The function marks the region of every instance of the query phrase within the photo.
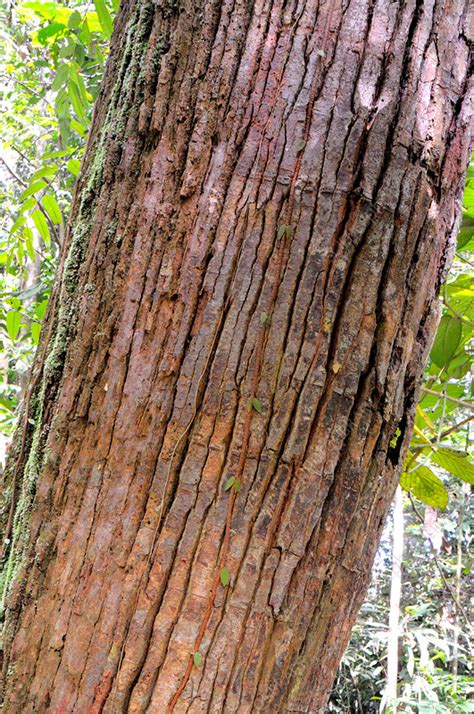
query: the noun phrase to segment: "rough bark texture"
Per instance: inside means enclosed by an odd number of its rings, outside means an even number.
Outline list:
[[[470,140],[467,5],[463,0],[350,0],[321,3],[316,0],[162,0],[123,0],[73,211],[67,249],[42,349],[47,356],[34,383],[29,430],[18,490],[13,541],[8,555],[4,670],[6,712],[167,712],[178,691],[175,712],[322,712],[368,580],[372,560],[408,442],[417,389],[437,318],[436,293],[451,252]],[[224,551],[231,582],[210,595]],[[197,642],[203,662],[184,677]],[[239,492],[224,485],[238,471],[243,463]],[[232,497],[227,549],[225,526]],[[248,404],[257,396],[262,413]],[[280,225],[292,225],[281,239]]]

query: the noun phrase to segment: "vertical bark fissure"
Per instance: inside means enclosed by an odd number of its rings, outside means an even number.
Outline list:
[[[255,368],[254,377],[252,378],[253,386],[252,384],[253,393],[255,393],[256,384],[260,368],[260,363],[261,357],[258,355],[264,350],[264,344],[262,341],[260,346],[257,351],[257,360]],[[190,666],[188,665],[185,676],[184,684],[180,685],[180,689],[178,691],[178,696],[184,687],[186,683],[189,676],[190,670]],[[273,295],[274,295],[273,302],[275,302],[278,291],[278,285],[279,281],[278,277],[274,284]],[[195,649],[199,646],[200,642],[200,638],[203,636],[207,622],[205,618],[205,623],[203,627],[202,625],[200,631],[202,634],[198,635],[198,641]],[[245,441],[245,436],[244,439],[244,446],[242,447],[244,456],[240,463],[244,463],[246,456],[246,451],[247,447]],[[231,503],[230,508],[228,512],[232,513],[233,507],[233,496],[234,492],[232,488],[231,495]],[[172,702],[171,708],[173,708],[174,704],[177,700],[176,694]],[[293,208],[293,203],[291,203],[291,208],[288,208],[289,212],[292,212]],[[228,542],[229,533],[227,532],[224,543],[225,545],[226,538]],[[262,338],[263,340],[267,331],[259,333],[264,336]],[[309,132],[309,123],[306,129],[306,133]],[[278,275],[281,273],[281,267],[278,271]],[[229,516],[227,518],[228,524],[230,523]],[[214,593],[211,597],[214,598]],[[214,584],[213,589],[214,591],[215,586]],[[294,196],[292,200],[294,202]],[[298,167],[298,160],[297,165]],[[311,107],[312,110],[312,104]],[[248,418],[247,421],[248,424]],[[212,606],[212,600],[211,603]]]

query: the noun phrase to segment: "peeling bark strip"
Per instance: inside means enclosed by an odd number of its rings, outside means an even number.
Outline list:
[[[8,554],[4,650],[5,712],[104,712],[321,712],[366,587],[369,571],[409,438],[418,388],[437,317],[436,291],[449,262],[470,144],[471,90],[467,6],[464,2],[315,1],[176,1],[123,0],[71,218],[67,252],[48,324],[52,325],[46,361],[38,363],[30,409],[36,423],[26,437],[11,545]],[[229,586],[215,582],[223,564],[230,574]],[[395,447],[389,446],[398,427],[402,433]],[[196,642],[203,661],[193,665]]]

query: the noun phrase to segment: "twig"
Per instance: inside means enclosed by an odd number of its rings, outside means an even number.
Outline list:
[[[14,180],[24,187],[26,187],[27,184],[13,171],[4,158],[0,156],[0,160],[3,164]]]
[[[56,230],[56,227],[51,220],[48,214],[43,207],[41,203],[41,198],[36,200],[35,208],[37,207],[43,215],[47,221],[49,225],[50,230],[55,241],[59,248],[61,245],[60,240]],[[24,188],[28,185],[18,176],[15,173],[9,166],[3,157],[0,157],[1,161],[15,180],[21,184]]]
[[[474,322],[470,320],[457,311],[448,301],[447,294],[447,285],[445,284],[443,291],[443,295],[442,299],[445,306],[458,320],[465,324],[472,326],[474,325]]]
[[[451,397],[444,393],[436,391],[426,387],[422,387],[421,391],[431,395],[433,395],[460,405],[474,411],[474,402],[469,402],[457,399],[458,398]]]
[[[440,434],[439,438],[434,438],[430,439],[431,445],[436,446],[445,438],[455,432],[462,427],[468,424],[474,420],[474,414],[472,414],[460,422],[454,425],[445,431]],[[426,448],[431,448],[429,444],[422,444],[411,447],[411,451],[421,451]]]
[[[43,101],[54,111],[54,108],[47,98],[32,88],[22,81],[14,77],[12,77],[6,74],[1,74],[2,77],[8,80],[12,80],[14,84],[16,84],[22,87],[27,91],[38,98]]]

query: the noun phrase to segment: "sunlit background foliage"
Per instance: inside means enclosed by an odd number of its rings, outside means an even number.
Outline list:
[[[112,26],[112,14],[116,8],[114,2],[96,1],[87,3],[71,2],[1,2],[2,18],[0,34],[0,133],[1,137],[0,186],[1,217],[0,224],[0,315],[2,330],[2,342],[0,360],[0,419],[4,433],[9,433],[13,424],[22,383],[38,339],[61,247],[75,179],[78,173],[93,106],[103,72]]]
[[[1,18],[0,43],[0,198],[2,209],[0,224],[0,427],[3,461],[40,332],[63,242],[70,202],[104,66],[118,0],[95,0],[88,2],[0,2]],[[469,169],[463,204],[463,218],[457,241],[457,252],[450,275],[442,291],[442,318],[432,350],[416,418],[415,430],[404,470],[406,551],[404,563],[399,685],[400,701],[392,705],[393,710],[412,712],[473,712],[474,681],[469,668],[469,585],[472,581],[468,556],[473,512],[467,496],[474,479],[469,426],[473,416],[472,342],[474,322],[474,166]],[[374,570],[374,578],[340,670],[331,700],[330,712],[379,712],[385,684],[389,587],[391,574],[391,527],[388,523]]]
[[[472,675],[472,629],[469,624],[472,611],[469,607],[470,593],[472,599],[472,575],[468,561],[468,551],[472,541],[473,509],[461,484],[453,480],[449,488],[450,508],[437,515],[435,532],[418,519],[408,499],[405,505],[405,551],[402,570],[403,584],[399,633],[399,700],[387,708],[387,712],[408,712],[416,714],[457,714],[474,711],[474,679]],[[355,626],[333,690],[329,711],[348,714],[377,714],[380,710],[386,682],[386,671],[390,583],[392,572],[391,544],[392,524],[390,520],[387,524],[375,565],[371,585]]]

